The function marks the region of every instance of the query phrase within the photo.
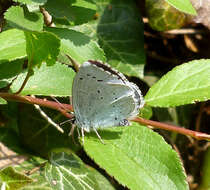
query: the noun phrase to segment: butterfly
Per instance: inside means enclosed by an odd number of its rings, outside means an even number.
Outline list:
[[[83,141],[84,143],[84,131],[95,131],[100,140],[103,142],[100,136],[97,131],[97,129],[103,129],[108,127],[117,126],[124,126],[129,125],[128,119],[134,118],[139,112],[139,109],[143,107],[144,103],[144,99],[138,86],[133,83],[129,82],[123,74],[111,68],[110,66],[99,61],[95,61],[89,60],[81,65],[75,77],[73,82],[72,93],[72,101],[75,117],[75,123],[77,127],[81,129]]]

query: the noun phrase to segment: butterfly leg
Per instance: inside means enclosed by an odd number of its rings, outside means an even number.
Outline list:
[[[101,137],[100,136],[95,128],[93,128],[93,129],[98,137],[102,143],[103,144],[105,144]]]
[[[72,127],[68,135],[69,136],[73,136],[74,131],[75,127],[74,123],[73,125],[72,123]]]
[[[81,135],[80,136],[80,132],[77,126],[77,131],[79,139]]]
[[[75,124],[72,124],[72,127],[68,135],[72,137],[72,140],[75,145],[78,145],[75,140],[74,137],[74,130],[76,126]]]
[[[81,128],[82,138],[82,143],[84,146],[84,128]]]

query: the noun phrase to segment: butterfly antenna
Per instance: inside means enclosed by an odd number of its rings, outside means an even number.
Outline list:
[[[74,124],[75,122],[75,118],[70,118],[72,119],[69,119],[58,124],[61,126],[67,123],[69,123]],[[70,133],[69,132],[69,134],[70,134]]]
[[[61,108],[62,108],[67,112],[68,112],[70,111],[66,109],[55,97],[51,96],[50,96],[53,100],[57,102]],[[70,101],[70,103],[71,103],[71,102]]]
[[[101,137],[100,136],[95,128],[93,128],[93,129],[98,137],[102,143],[103,144],[105,144]]]

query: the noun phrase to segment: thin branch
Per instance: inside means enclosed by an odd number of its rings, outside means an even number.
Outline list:
[[[176,35],[191,34],[197,34],[206,33],[206,31],[205,30],[201,30],[190,28],[188,29],[177,29],[166,31],[164,33]]]
[[[66,110],[73,111],[73,107],[71,105],[67,104],[62,104],[62,108],[57,102],[51,101],[45,99],[35,98],[28,96],[23,96],[15,94],[5,93],[0,93],[0,97],[6,100],[18,102],[30,104],[35,104],[46,107],[56,110],[60,111],[62,114],[66,116],[66,117],[71,119],[73,116],[73,115],[66,112]]]
[[[62,104],[62,107],[59,103],[52,101],[51,101],[44,99],[35,98],[28,96],[22,96],[14,94],[4,93],[0,93],[0,97],[5,99],[6,100],[14,101],[19,102],[31,104],[35,104],[53,109],[59,111],[68,118],[72,119],[73,117],[73,115],[69,113],[66,112],[66,110],[73,111],[73,107],[71,105],[67,104]],[[145,125],[153,126],[153,127],[166,130],[171,131],[188,136],[190,136],[198,140],[206,140],[210,141],[210,135],[205,133],[194,131],[177,126],[172,125],[159,122],[145,119],[141,118],[135,118],[131,120],[139,123]]]
[[[175,132],[181,134],[185,135],[190,136],[198,140],[206,140],[210,141],[210,135],[205,133],[195,131],[183,128],[182,127],[168,124],[155,121],[145,119],[141,118],[134,118],[132,121],[138,122],[145,125],[149,125],[154,127],[157,128],[166,130]]]
[[[68,55],[66,54],[67,57],[71,62],[76,71],[80,70],[79,69],[79,64]]]
[[[34,105],[34,106],[38,111],[43,118],[49,123],[53,126],[59,131],[62,133],[64,133],[63,129],[56,123],[42,110],[39,105],[35,104]]]
[[[40,11],[43,15],[44,17],[44,21],[47,26],[51,26],[51,27],[55,26],[52,21],[52,16],[42,7],[40,7]]]
[[[31,75],[31,71],[29,69],[27,73],[27,74],[20,88],[15,94],[18,94],[22,91],[26,84]]]

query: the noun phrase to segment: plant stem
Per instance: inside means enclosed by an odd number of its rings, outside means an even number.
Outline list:
[[[135,118],[131,120],[145,125],[149,125],[154,127],[157,128],[166,130],[175,132],[181,134],[185,135],[190,136],[198,140],[206,140],[210,141],[210,135],[205,133],[195,131],[183,128],[183,127],[172,125],[155,121],[149,120],[142,118]]]
[[[32,72],[28,71],[26,76],[20,88],[15,94],[18,94],[22,91],[26,84],[31,75],[31,73]]]
[[[71,119],[73,117],[72,114],[67,113],[67,109],[69,111],[73,111],[73,109],[71,105],[69,104],[60,104],[56,102],[47,100],[46,99],[42,99],[29,96],[22,96],[17,94],[3,93],[0,92],[0,97],[6,100],[18,102],[30,104],[35,104],[46,107],[60,111],[62,114]]]
[[[69,104],[63,104],[52,101],[47,100],[29,96],[23,96],[15,94],[3,93],[0,92],[0,97],[6,100],[14,101],[24,103],[31,104],[35,104],[46,107],[56,110],[60,111],[63,115],[70,119],[73,118],[73,115],[67,112],[67,110],[72,111],[73,111],[73,107]],[[149,120],[142,118],[138,117],[140,118],[135,118],[131,120],[139,123],[145,125],[154,126],[152,127],[157,128],[175,132],[181,134],[185,135],[190,136],[198,140],[206,140],[210,141],[210,135],[205,133],[195,131],[183,128],[184,127],[176,126],[172,125],[155,121]]]

